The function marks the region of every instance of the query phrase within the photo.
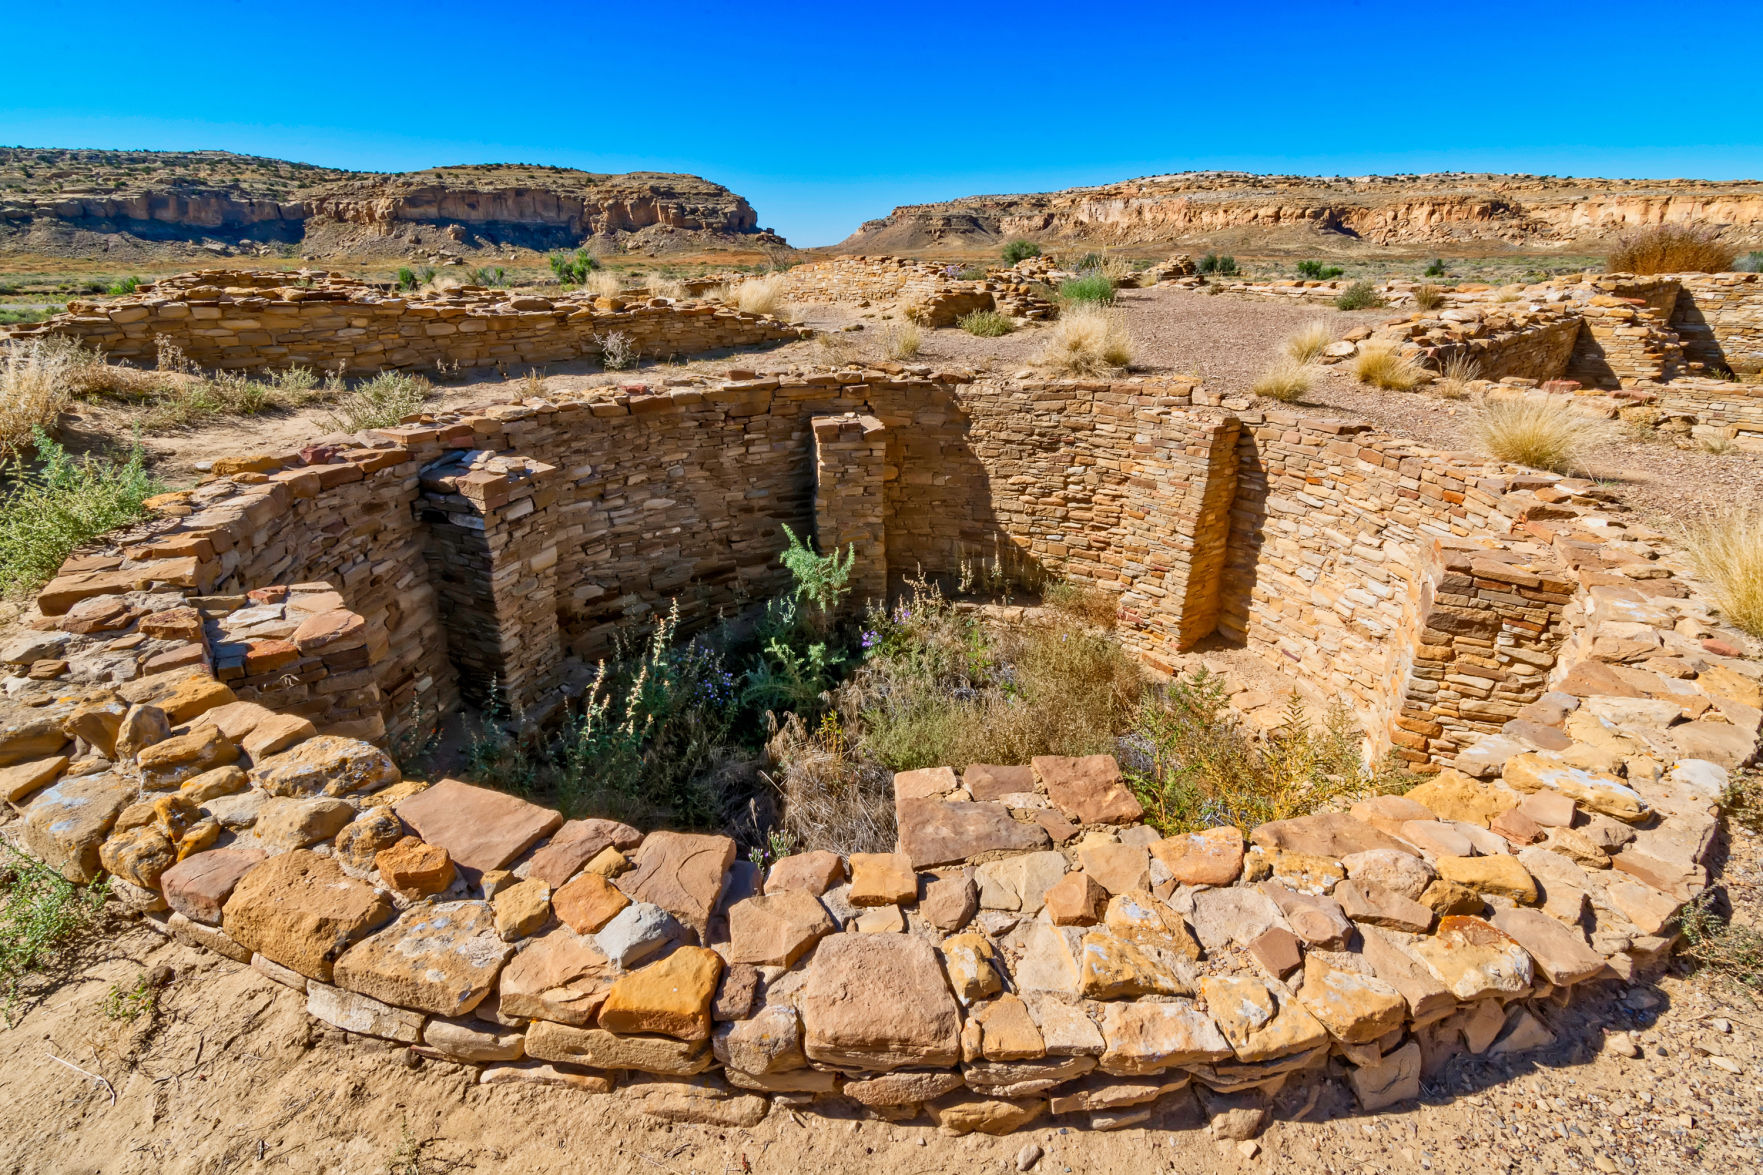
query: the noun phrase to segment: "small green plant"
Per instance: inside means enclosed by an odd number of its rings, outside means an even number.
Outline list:
[[[104,1001],[103,1009],[107,1019],[116,1022],[132,1023],[145,1013],[150,1015],[157,1010],[157,989],[149,983],[147,973],[142,971],[133,987],[126,988],[118,984],[112,984]]]
[[[417,269],[402,266],[396,271],[395,288],[401,291],[414,291],[433,280],[436,274],[434,266],[424,266]]]
[[[1351,283],[1333,302],[1337,309],[1348,311],[1382,307],[1386,304],[1384,298],[1370,281],[1363,280]]]
[[[579,286],[585,283],[589,274],[601,268],[599,261],[586,250],[581,248],[572,256],[561,254],[553,254],[548,257],[549,266],[560,283],[567,286]]]
[[[1435,258],[1424,269],[1423,276],[1430,277],[1446,276],[1447,268],[1442,258]]]
[[[467,270],[464,276],[465,284],[490,288],[502,288],[508,285],[506,270],[501,267],[475,267]]]
[[[62,951],[98,921],[108,894],[107,878],[83,889],[63,879],[60,874],[0,841],[0,999],[0,1012],[11,1026],[18,1001],[30,979],[58,966]]]
[[[17,597],[30,593],[52,578],[68,555],[81,544],[108,531],[140,519],[145,513],[143,502],[163,488],[145,471],[145,452],[138,440],[122,463],[93,458],[76,459],[38,427],[34,437],[37,464],[34,469],[17,458],[0,472],[0,483],[11,481],[0,500],[0,597]]]
[[[957,320],[959,328],[974,336],[990,338],[1008,335],[1016,329],[1014,320],[1007,315],[995,310],[975,310]]]
[[[1041,247],[1034,242],[1020,238],[1009,240],[1003,247],[1002,254],[1004,262],[1007,266],[1013,266],[1026,258],[1038,257],[1042,255]]]
[[[1117,297],[1114,282],[1101,273],[1093,273],[1087,276],[1066,280],[1059,285],[1059,298],[1066,305],[1085,305],[1103,307],[1112,305]]]
[[[1237,262],[1233,256],[1221,255],[1214,253],[1206,253],[1197,264],[1197,271],[1203,274],[1215,274],[1221,276],[1232,276],[1238,273]]]
[[[1735,260],[1733,264],[1734,270],[1740,272],[1763,272],[1763,251],[1750,251]]]
[[[109,285],[105,292],[112,296],[121,296],[133,293],[137,290],[141,283],[139,277],[129,276]]]
[[[367,429],[388,428],[417,413],[434,389],[426,378],[406,372],[388,370],[379,373],[351,390],[338,391],[335,397],[336,411],[331,415],[338,428],[351,433]]]
[[[1763,933],[1752,927],[1734,924],[1714,907],[1716,890],[1709,889],[1686,907],[1680,916],[1680,926],[1685,944],[1682,955],[1721,981],[1758,993],[1763,993]]]
[[[1299,277],[1315,280],[1330,280],[1340,276],[1344,273],[1344,269],[1338,266],[1327,266],[1321,262],[1310,258],[1297,263],[1296,269]]]

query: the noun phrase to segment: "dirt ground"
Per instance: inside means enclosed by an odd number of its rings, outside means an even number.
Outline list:
[[[1339,1081],[1290,1084],[1274,1098],[1271,1123],[1253,1144],[1213,1138],[1204,1106],[1186,1092],[1164,1098],[1149,1122],[1106,1134],[1050,1118],[1006,1138],[945,1136],[923,1118],[902,1124],[857,1118],[843,1101],[795,1111],[780,1104],[750,1130],[664,1124],[642,1115],[620,1098],[547,1088],[476,1085],[470,1068],[410,1058],[399,1045],[343,1034],[305,1016],[303,998],[252,970],[121,921],[72,961],[72,974],[26,1003],[18,1024],[0,1032],[0,1173],[7,1175],[199,1175],[263,1171],[353,1175],[521,1172],[527,1175],[790,1172],[863,1173],[1011,1172],[1031,1144],[1045,1151],[1032,1170],[1056,1175],[1167,1172],[1439,1173],[1753,1171],[1763,1166],[1763,1003],[1709,975],[1670,975],[1630,987],[1608,980],[1548,1017],[1558,1043],[1519,1059],[1460,1058],[1414,1101],[1372,1115],[1358,1111]],[[1722,879],[1739,921],[1763,924],[1763,844],[1737,829]],[[106,1001],[161,966],[173,972],[154,1010],[126,1022],[106,1015]],[[1640,1055],[1624,1058],[1612,1036],[1629,1033]]]

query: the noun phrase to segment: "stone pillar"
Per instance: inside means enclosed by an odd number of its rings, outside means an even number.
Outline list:
[[[856,557],[850,581],[852,601],[886,600],[888,569],[884,517],[884,483],[888,476],[885,427],[877,417],[848,413],[834,416],[816,416],[811,421],[815,447],[815,539],[823,556],[855,545]]]
[[[538,721],[551,706],[561,679],[563,655],[556,605],[557,550],[552,529],[556,488],[550,483],[555,467],[522,456],[476,450],[451,452],[422,471],[420,510],[429,527],[427,553],[451,660],[458,672],[462,696],[482,706],[497,687],[515,712]]]

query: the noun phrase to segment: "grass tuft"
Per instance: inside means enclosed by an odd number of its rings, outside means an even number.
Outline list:
[[[1314,387],[1314,368],[1290,358],[1281,358],[1259,376],[1251,387],[1256,395],[1288,403],[1297,401]]]
[[[61,877],[58,873],[7,844],[0,843],[0,996],[5,1020],[11,1026],[19,998],[32,977],[57,968],[61,953],[82,933],[94,926],[100,916],[109,887],[105,880],[81,889]]]
[[[1037,357],[1037,362],[1055,374],[1075,377],[1111,374],[1127,368],[1133,359],[1133,342],[1120,316],[1099,307],[1079,305],[1063,313],[1049,332],[1049,338]]]
[[[1642,275],[1689,272],[1723,272],[1731,270],[1735,259],[1735,249],[1719,241],[1714,230],[1676,225],[1658,225],[1629,234],[1618,241],[1617,247],[1606,259],[1606,272]]]
[[[1465,353],[1459,352],[1451,355],[1445,362],[1441,373],[1436,380],[1437,390],[1444,398],[1456,400],[1468,397],[1468,384],[1480,376],[1480,367],[1477,361]]]
[[[884,343],[888,355],[891,359],[903,361],[917,357],[922,347],[922,331],[917,322],[911,317],[906,317],[892,324],[884,334]]]
[[[434,389],[429,381],[421,376],[399,371],[383,371],[353,389],[336,393],[333,419],[341,430],[352,433],[368,429],[393,427],[407,417],[416,414]]]
[[[1354,374],[1359,381],[1384,390],[1411,391],[1427,380],[1428,374],[1412,360],[1398,353],[1394,347],[1386,343],[1369,343],[1361,345],[1353,364]]]
[[[1111,306],[1116,300],[1115,282],[1103,272],[1093,272],[1085,276],[1064,281],[1059,285],[1059,296],[1061,303],[1067,306]]]
[[[1717,603],[1730,621],[1755,636],[1763,637],[1763,506],[1741,505],[1710,517],[1689,530],[1685,546],[1700,575],[1708,582]]]
[[[767,315],[778,315],[784,306],[785,276],[780,273],[759,277],[752,277],[725,287],[721,292],[722,300],[744,313]]]
[[[76,368],[80,361],[80,349],[56,338],[30,338],[11,342],[0,356],[0,456],[16,454],[28,448],[36,432],[53,430],[62,412],[70,406]]]
[[[1016,328],[1014,320],[1009,316],[995,310],[976,310],[958,319],[957,324],[959,328],[974,336],[990,338],[1011,334]]]
[[[1423,284],[1415,289],[1412,294],[1414,306],[1421,311],[1429,311],[1435,309],[1444,304],[1445,300],[1445,293],[1440,287],[1430,284]]]
[[[1324,349],[1334,341],[1333,332],[1325,322],[1318,320],[1307,324],[1285,339],[1282,345],[1285,355],[1293,361],[1300,364],[1310,363],[1322,355]]]
[[[1687,906],[1679,918],[1685,945],[1681,954],[1721,981],[1749,990],[1753,995],[1763,993],[1763,934],[1753,927],[1735,924],[1715,908],[1716,890],[1708,890]]]
[[[1518,396],[1483,401],[1475,422],[1476,435],[1487,453],[1500,460],[1560,473],[1570,472],[1578,467],[1585,447],[1596,439],[1599,429],[1594,421],[1574,410],[1567,401],[1554,397]]]

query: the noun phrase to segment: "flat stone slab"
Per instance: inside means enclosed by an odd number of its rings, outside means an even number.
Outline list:
[[[1032,771],[1058,809],[1078,824],[1127,824],[1141,820],[1143,808],[1123,782],[1117,761],[1110,755],[1093,755],[1084,757],[1038,756],[1031,760]]]
[[[909,858],[914,869],[960,862],[982,854],[1001,851],[1020,852],[1051,848],[1050,838],[1041,826],[1014,821],[1005,805],[993,803],[949,802],[933,797],[897,799],[899,850]]]
[[[742,900],[729,908],[730,962],[790,967],[819,940],[838,929],[831,916],[815,896],[801,890],[786,890]]]
[[[962,781],[975,801],[994,801],[1004,796],[1032,792],[1036,789],[1033,767],[980,764],[971,764],[962,772]]]
[[[882,1071],[908,1066],[953,1066],[960,1058],[960,1012],[930,944],[914,936],[842,934],[825,938],[816,950],[799,1003],[804,1025],[804,1050],[810,1059],[827,1065]]]
[[[618,969],[591,939],[559,926],[541,937],[530,940],[502,969],[499,986],[499,1009],[505,1016],[548,1021],[580,1027],[590,1026],[609,993]]]
[[[242,946],[304,976],[330,983],[335,960],[359,939],[391,918],[393,910],[386,898],[372,887],[347,876],[333,860],[302,849],[262,861],[241,878],[222,911],[224,931]]]
[[[1174,1067],[1228,1059],[1235,1053],[1212,1019],[1188,1001],[1179,999],[1168,1003],[1106,1003],[1101,1027],[1105,1045],[1100,1061],[1101,1071],[1116,1076],[1135,1076],[1159,1073]]]
[[[136,783],[116,774],[105,773],[63,779],[38,793],[25,810],[22,838],[25,849],[73,883],[86,884],[96,879],[101,867],[99,849],[124,808],[133,802],[140,789]]]
[[[562,824],[561,814],[510,795],[445,778],[434,785],[396,804],[393,811],[425,841],[444,847],[457,865],[479,872],[504,867],[542,837]]]
[[[765,893],[773,894],[788,890],[798,890],[818,897],[845,880],[846,873],[843,860],[838,854],[823,850],[818,850],[786,856],[772,866],[765,880]]]
[[[537,1020],[528,1029],[525,1045],[528,1057],[603,1070],[627,1070],[665,1075],[686,1076],[696,1075],[709,1067],[713,1059],[707,1041],[691,1042],[656,1036],[623,1036],[598,1028],[580,1028]]]
[[[1239,829],[1227,826],[1161,839],[1150,846],[1150,854],[1163,864],[1177,883],[1186,885],[1228,886],[1241,875],[1244,857],[1244,837]]]
[[[464,1015],[485,998],[513,950],[498,933],[491,904],[482,900],[415,905],[393,924],[349,948],[334,964],[334,984],[392,1004],[448,1018]]]
[[[634,868],[619,878],[616,884],[632,899],[661,907],[703,937],[710,917],[722,893],[725,877],[736,856],[735,841],[725,836],[660,831],[649,834],[633,856]]]
[[[1523,948],[1510,936],[1480,918],[1454,915],[1441,918],[1435,935],[1415,940],[1408,948],[1458,999],[1467,1002],[1490,997],[1515,997],[1529,992],[1534,974],[1533,962]]]
[[[1579,930],[1535,909],[1515,908],[1496,911],[1490,920],[1494,927],[1510,937],[1529,955],[1536,970],[1550,983],[1563,987],[1593,978],[1603,972],[1606,966],[1604,958],[1588,944]]]
[[[363,740],[333,736],[319,736],[297,744],[291,748],[258,761],[251,770],[252,780],[271,795],[289,796],[342,796],[374,791],[398,782],[400,774],[396,765],[382,750]]]
[[[1266,850],[1280,849],[1303,854],[1339,859],[1350,854],[1376,849],[1410,850],[1407,845],[1364,821],[1343,813],[1320,813],[1261,825],[1251,831],[1250,841]]]
[[[633,849],[642,842],[643,834],[635,828],[617,821],[596,818],[570,821],[563,824],[547,843],[534,852],[528,868],[528,876],[545,881],[554,889],[559,888],[609,846],[623,851]]]
[[[267,856],[262,850],[247,848],[221,848],[195,854],[167,869],[160,879],[162,892],[170,908],[195,922],[213,926],[221,924],[223,907],[240,879]]]
[[[1334,1038],[1348,1044],[1359,1044],[1375,1040],[1402,1025],[1407,1011],[1407,1003],[1395,988],[1375,977],[1333,967],[1314,953],[1306,957],[1301,984],[1296,989],[1297,999]]]

